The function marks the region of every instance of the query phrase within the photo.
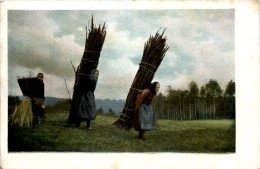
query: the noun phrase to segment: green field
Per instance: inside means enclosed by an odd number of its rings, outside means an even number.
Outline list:
[[[81,128],[70,127],[66,127],[66,121],[69,112],[55,114],[53,113],[46,113],[46,117],[45,124],[37,128],[26,128],[14,126],[9,126],[8,131],[8,148],[9,152],[29,152],[33,151],[56,152],[179,152],[224,153],[231,153],[235,152],[235,120],[200,120],[186,121],[164,120],[157,120],[157,130],[147,132],[148,140],[144,141],[137,138],[138,133],[134,130],[127,131],[118,128],[112,125],[119,117],[112,116],[98,115],[96,120],[92,124],[93,130],[88,132],[85,128],[85,124],[81,123]]]

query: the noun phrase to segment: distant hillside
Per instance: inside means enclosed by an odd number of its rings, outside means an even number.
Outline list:
[[[108,112],[109,108],[111,108],[115,115],[119,115],[122,110],[124,106],[125,101],[123,100],[118,100],[102,99],[97,99],[96,102],[96,109],[99,109],[101,106],[103,110],[106,114]]]
[[[115,115],[119,115],[122,110],[124,106],[125,101],[123,100],[119,100],[103,99],[97,99],[96,102],[96,109],[102,108],[105,113],[107,113],[109,110],[111,108]],[[45,100],[45,105],[52,106],[60,100],[66,99],[68,98],[62,98],[50,97],[46,97]],[[17,96],[22,100],[25,98],[22,96]]]
[[[45,105],[52,106],[57,102],[60,100],[66,99],[64,98],[49,97],[46,97],[45,100]],[[22,96],[17,96],[22,100],[25,98]]]

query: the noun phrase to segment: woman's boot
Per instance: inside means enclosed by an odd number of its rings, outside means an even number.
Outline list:
[[[145,136],[145,132],[142,132],[142,138],[143,140],[147,140],[147,137]]]
[[[138,138],[141,139],[142,139],[142,132],[140,130],[139,133]]]
[[[76,128],[80,128],[80,122],[76,122]]]
[[[93,130],[90,126],[90,120],[87,120],[86,122],[87,126],[87,130]]]

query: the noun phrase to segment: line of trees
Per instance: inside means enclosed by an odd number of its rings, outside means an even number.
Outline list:
[[[97,115],[111,116],[116,116],[114,110],[113,112],[112,108],[109,108],[108,112],[105,112],[102,107],[101,107],[97,109],[96,112]]]
[[[156,114],[157,118],[161,119],[184,120],[208,119],[227,118],[235,118],[235,83],[231,80],[226,86],[225,90],[223,91],[216,80],[211,79],[208,83],[200,87],[200,89],[195,81],[191,81],[189,85],[189,89],[187,90],[174,89],[168,86],[167,95],[160,93],[154,98],[153,103],[153,109]],[[68,111],[70,107],[70,102],[68,98],[64,100],[58,101],[55,105],[51,106],[46,106],[46,113],[53,112],[64,111]],[[9,115],[13,112],[15,105],[19,105],[22,101],[16,96],[8,96],[8,113]],[[111,107],[106,114],[101,106],[97,111],[97,114],[115,115]]]
[[[172,89],[171,86],[168,86],[167,95],[165,96],[160,93],[154,98],[153,103],[153,108],[156,114],[157,118],[163,119],[184,120],[210,119],[225,118],[235,118],[235,83],[231,80],[227,85],[225,91],[223,91],[216,80],[210,79],[208,83],[200,88],[200,89],[195,81],[191,81],[189,85],[189,90],[183,90],[177,89],[179,90]]]

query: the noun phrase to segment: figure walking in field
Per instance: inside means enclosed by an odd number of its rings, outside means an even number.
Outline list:
[[[33,121],[33,126],[35,127],[39,127],[38,117],[40,116],[42,119],[44,116],[44,111],[45,107],[44,102],[45,97],[44,96],[44,88],[43,77],[43,73],[38,73],[37,78],[35,78],[35,80],[33,84],[32,91],[32,95],[30,96],[32,105],[32,110],[34,118]]]
[[[75,110],[75,115],[74,119],[76,119],[76,127],[80,127],[80,123],[83,121],[86,121],[87,128],[88,130],[92,130],[92,128],[90,126],[90,121],[96,119],[96,113],[95,98],[94,93],[96,86],[98,80],[99,72],[97,69],[93,69],[89,75],[85,76],[80,79],[81,82],[80,82],[78,87],[80,88],[78,95],[78,98],[76,99]]]
[[[45,97],[44,96],[44,90],[43,75],[42,73],[38,73],[37,77],[19,78],[17,80],[20,87],[24,96],[24,99],[21,104],[17,107],[15,109],[11,116],[12,124],[17,124],[20,126],[28,126],[26,127],[33,125],[33,127],[39,127],[38,117],[44,118],[44,108],[45,110],[44,101]]]
[[[142,90],[140,94],[137,99],[136,104],[136,108],[133,126],[135,130],[139,131],[139,133],[138,138],[141,139],[146,140],[145,131],[154,130],[156,129],[155,118],[155,113],[153,112],[152,105],[152,101],[154,96],[158,93],[160,86],[159,82],[152,82],[149,87]]]

